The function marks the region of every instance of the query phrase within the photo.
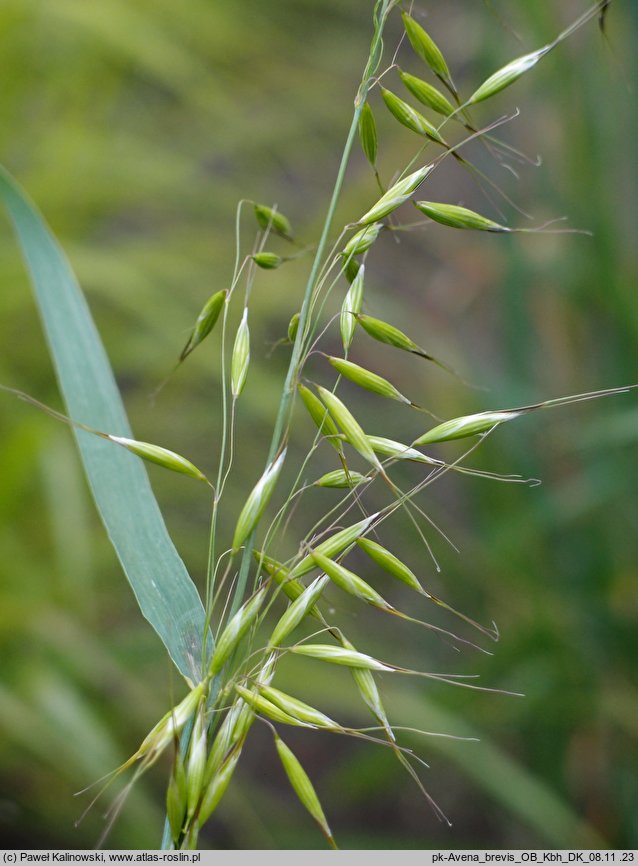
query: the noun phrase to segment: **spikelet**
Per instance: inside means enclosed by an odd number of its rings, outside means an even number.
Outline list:
[[[357,598],[385,612],[435,631],[444,633],[453,638],[458,639],[454,635],[428,623],[414,618],[396,609],[365,581],[339,563],[333,561],[311,550],[311,555],[316,563],[330,578],[337,585],[345,591]],[[428,594],[422,591],[415,576],[397,559],[382,547],[384,554],[385,566],[387,570],[392,566],[392,574],[405,582],[410,582],[411,586],[431,598]]]
[[[448,87],[455,95],[456,93],[447,64],[440,49],[426,31],[407,13],[402,13],[402,19],[406,33],[414,51]]]
[[[202,826],[216,808],[228,787],[241,753],[242,747],[242,743],[238,743],[230,753],[217,772],[212,778],[203,795],[200,808],[197,817],[199,826]]]
[[[380,697],[377,685],[371,670],[360,667],[352,667],[351,672],[355,683],[362,698],[371,711],[373,715],[380,723],[383,727],[388,738],[392,742],[396,741],[391,727]],[[341,634],[341,640],[343,648],[349,651],[356,652],[355,647]]]
[[[341,456],[343,451],[338,428],[326,408],[316,395],[311,390],[301,383],[298,383],[298,391],[306,409],[318,428],[320,433],[325,436],[330,443]]]
[[[300,313],[298,312],[291,317],[288,327],[287,332],[287,338],[290,343],[294,343],[297,334],[300,317]]]
[[[304,722],[289,715],[274,704],[262,696],[239,685],[235,685],[235,690],[250,707],[257,713],[272,721],[299,727],[313,727]]]
[[[511,229],[466,208],[450,204],[425,201],[418,201],[415,206],[429,218],[443,225],[455,228],[485,231],[499,233],[511,232]]]
[[[384,397],[410,405],[414,405],[408,398],[403,395],[386,379],[348,360],[327,355],[328,362],[344,377],[366,390]]]
[[[203,705],[200,703],[193,728],[186,768],[186,784],[187,818],[191,819],[200,800],[202,793],[207,761],[207,726]]]
[[[305,591],[306,588],[299,580],[289,578],[290,571],[283,564],[261,552],[257,550],[253,550],[253,555],[255,559],[282,589],[289,598],[294,601]]]
[[[241,698],[237,698],[228,711],[215,736],[208,757],[204,778],[205,788],[209,785],[232,748],[238,743],[244,740],[255,718],[255,713]]]
[[[390,113],[404,126],[417,134],[422,135],[439,144],[449,147],[434,125],[429,122],[422,114],[414,109],[407,103],[395,94],[388,90],[382,87],[381,91],[383,99]]]
[[[373,339],[406,351],[420,354],[422,351],[418,345],[397,328],[381,320],[368,315],[358,313],[357,317],[357,321]]]
[[[329,844],[335,850],[337,847],[314,788],[307,774],[294,754],[275,732],[274,736],[276,748],[284,769],[293,789],[297,795],[300,801],[317,823]]]
[[[289,606],[276,625],[268,643],[269,647],[276,647],[280,645],[314,607],[328,582],[328,577],[317,577],[310,586],[303,591],[295,601]]]
[[[205,772],[204,791],[198,813],[200,825],[207,819],[219,802],[228,785],[247,735],[256,715],[255,710],[242,697],[238,697],[228,712],[218,731],[211,748]],[[276,655],[270,654],[258,674],[261,687],[267,688],[274,673],[273,665]]]
[[[96,436],[116,444],[146,461],[154,463],[172,471],[187,475],[210,485],[210,481],[195,465],[180,455],[164,447],[118,435],[106,433],[74,420],[44,404],[20,390],[0,385],[0,390],[14,395],[44,412],[55,419],[64,423],[74,428],[83,430]]]
[[[349,594],[375,607],[385,610],[393,610],[392,606],[375,590],[357,575],[340,564],[315,551],[311,551],[310,555],[318,567],[338,586]]]
[[[377,136],[376,125],[373,112],[368,102],[366,102],[363,107],[359,116],[358,129],[361,146],[364,153],[369,162],[373,167],[376,165],[377,149],[378,145]]]
[[[328,716],[305,703],[273,687],[257,682],[256,687],[265,698],[291,716],[316,727],[342,730],[340,726]]]
[[[356,277],[360,269],[363,265],[356,259],[352,257],[346,259],[344,264],[343,271],[349,283],[352,283]]]
[[[367,437],[373,449],[376,453],[396,459],[405,459],[433,466],[440,466],[445,465],[440,461],[436,460],[425,455],[421,452],[409,446],[394,440],[383,437],[368,435]]]
[[[285,595],[293,602],[299,598],[306,589],[303,583],[299,580],[290,576],[290,570],[277,561],[254,549],[253,554],[258,563],[261,562],[266,571],[281,588]],[[323,623],[323,618],[318,608],[314,606],[309,609],[308,613]]]
[[[282,563],[275,559],[256,549],[253,550],[253,555],[258,564],[260,564],[269,576],[273,577],[279,583],[282,581],[283,577],[287,575],[289,570]]]
[[[522,480],[517,476],[503,476],[496,473],[492,473],[477,469],[471,469],[456,463],[448,464],[443,461],[435,459],[424,454],[416,449],[399,442],[382,437],[367,435],[368,440],[376,453],[395,459],[404,459],[430,466],[476,476],[504,480]]]
[[[284,261],[279,255],[271,252],[264,251],[251,256],[252,259],[257,266],[263,269],[269,270],[278,268]]]
[[[357,321],[373,339],[419,356],[433,363],[449,372],[455,373],[450,367],[427,352],[423,349],[399,329],[382,320],[363,314],[357,314]]]
[[[540,49],[515,59],[494,73],[480,85],[468,100],[468,104],[476,104],[498,93],[515,82],[525,73],[534,67],[539,60],[551,50],[551,46],[547,45]]]
[[[255,528],[265,509],[273,492],[284,462],[286,454],[285,447],[278,458],[269,465],[249,495],[238,518],[233,538],[232,551],[237,551]]]
[[[212,678],[218,674],[247,631],[254,621],[262,605],[268,588],[267,584],[263,584],[251,598],[247,600],[228,623],[218,638],[209,666],[209,677]]]
[[[187,475],[201,481],[210,483],[205,475],[191,462],[172,451],[168,449],[148,443],[110,434],[97,434],[120,446],[146,461],[154,463],[172,471]]]
[[[372,246],[377,239],[380,231],[383,227],[383,223],[374,223],[365,227],[352,236],[345,246],[342,252],[342,256],[347,259],[365,252]]]
[[[300,644],[289,648],[290,652],[334,664],[355,668],[380,671],[394,672],[395,668],[391,667],[364,653],[336,646],[323,644]]]
[[[428,595],[412,571],[406,565],[387,549],[378,543],[368,538],[358,538],[357,543],[366,554],[375,562],[388,573],[421,594]]]
[[[248,310],[246,306],[241,321],[236,334],[231,360],[231,390],[233,398],[237,398],[241,393],[245,384],[250,358],[250,336],[248,322]]]
[[[188,693],[182,701],[166,713],[145,737],[137,751],[124,764],[121,769],[129,766],[140,758],[144,757],[153,760],[164,750],[169,743],[173,742],[175,737],[195,712],[206,689],[206,682],[201,682]]]
[[[378,221],[394,211],[411,197],[435,166],[429,164],[416,171],[394,184],[358,222],[364,225]]]
[[[166,797],[166,811],[172,838],[176,842],[181,833],[186,815],[186,775],[183,761],[177,748],[174,756]]]
[[[345,297],[342,307],[340,317],[340,329],[344,350],[346,353],[352,342],[357,322],[356,315],[361,312],[363,300],[365,266],[361,265],[356,274]]]
[[[339,398],[323,387],[317,386],[318,391],[322,400],[329,410],[333,418],[345,435],[348,442],[375,468],[383,472],[381,465],[358,422]]]
[[[208,335],[214,327],[222,310],[228,294],[227,290],[222,290],[212,295],[205,304],[199,314],[191,334],[186,344],[179,357],[180,362],[184,360]]]
[[[360,484],[370,482],[372,479],[356,471],[335,470],[325,474],[314,482],[314,486],[326,488],[331,488],[342,489],[354,487]]]
[[[453,114],[454,108],[447,98],[436,88],[427,82],[415,76],[400,70],[400,76],[403,83],[413,96],[422,103],[439,114],[448,117]]]
[[[315,553],[319,553],[331,558],[339,555],[354,543],[358,537],[364,535],[380,514],[377,512],[362,520],[337,532],[313,548]],[[288,573],[291,578],[300,577],[315,569],[315,563],[312,557],[308,554],[301,559]]]
[[[511,411],[498,411],[496,412],[484,412],[452,419],[432,428],[412,443],[414,446],[465,438],[487,432],[496,426],[519,416],[521,412]]]
[[[270,228],[273,232],[288,240],[292,240],[292,230],[290,222],[282,213],[267,206],[255,203],[254,206],[255,217],[261,229],[265,231]]]

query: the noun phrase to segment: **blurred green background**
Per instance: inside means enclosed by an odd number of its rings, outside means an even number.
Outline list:
[[[0,159],[29,190],[63,245],[84,287],[123,392],[136,435],[178,450],[206,468],[213,465],[219,434],[216,351],[201,347],[153,403],[148,397],[170,368],[203,301],[231,279],[235,204],[241,196],[278,204],[309,242],[321,225],[370,35],[371,0],[48,0],[1,0]],[[394,522],[390,538],[428,585],[465,613],[502,629],[493,656],[458,655],[423,633],[350,605],[342,623],[361,647],[400,664],[480,673],[484,685],[523,691],[523,700],[386,677],[381,690],[393,722],[480,738],[480,743],[405,737],[430,762],[426,783],[455,826],[441,826],[387,750],[304,731],[287,737],[312,775],[341,846],[366,848],[638,847],[637,484],[638,407],[632,395],[531,416],[499,430],[472,460],[479,467],[541,478],[535,489],[447,475],[418,500],[459,546],[460,554],[431,536],[443,572],[438,576],[405,523]],[[518,166],[519,178],[490,161],[479,145],[466,150],[537,223],[559,216],[594,236],[562,234],[490,236],[461,233],[437,226],[378,243],[368,261],[368,312],[387,317],[486,391],[470,390],[440,371],[357,338],[352,357],[392,378],[404,391],[445,417],[638,381],[636,102],[638,7],[619,0],[609,10],[606,41],[592,21],[515,86],[474,113],[480,124],[522,108],[499,134],[544,164]],[[91,847],[101,832],[108,795],[75,827],[90,797],[72,795],[124,760],[180,687],[155,636],[141,617],[95,514],[68,430],[11,397],[0,398],[0,650],[0,839],[4,847]],[[542,45],[585,8],[582,2],[424,2],[417,12],[440,45],[464,94],[510,58]],[[302,259],[259,277],[252,299],[253,362],[239,417],[242,452],[225,521],[227,531],[264,460],[288,351],[269,353],[300,301],[309,260]],[[287,787],[266,732],[255,727],[233,785],[200,841],[205,847],[321,847],[321,838]],[[0,381],[58,407],[59,398],[24,270],[5,219],[0,234]],[[156,470],[151,477],[174,539],[199,585],[205,570],[209,502],[196,485]],[[283,667],[281,684],[346,722],[368,723],[348,674],[310,663]],[[164,763],[137,785],[106,843],[110,847],[157,847],[163,818]],[[351,387],[343,391],[370,431],[409,441],[425,428],[419,415],[360,398]],[[470,176],[449,159],[422,197],[464,204],[500,218]],[[377,99],[381,172],[386,181],[417,149],[413,137],[387,117]],[[339,218],[350,221],[375,199],[374,178],[358,152],[351,167]],[[392,587],[392,601],[421,617],[432,612]],[[295,447],[300,455],[312,427],[299,411]],[[399,61],[414,74],[428,76],[404,45]],[[334,466],[326,448],[313,466],[317,475]],[[393,50],[401,31],[396,13],[386,40]],[[325,508],[332,494],[322,490],[307,507]],[[503,205],[511,224],[527,224],[510,206]],[[459,455],[452,444],[435,456]]]

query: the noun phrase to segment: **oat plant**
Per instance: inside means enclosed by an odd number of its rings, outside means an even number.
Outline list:
[[[444,358],[433,357],[422,334],[409,334],[374,316],[374,299],[368,296],[368,250],[393,242],[398,232],[418,232],[435,221],[455,232],[530,233],[559,229],[527,224],[494,182],[464,156],[467,142],[479,143],[499,164],[526,160],[502,139],[503,116],[486,116],[483,104],[511,86],[580,26],[606,13],[608,3],[598,3],[547,44],[510,62],[463,95],[440,47],[423,27],[421,11],[393,0],[378,0],[373,9],[371,46],[354,100],[353,115],[319,239],[301,243],[284,207],[244,200],[237,206],[234,265],[230,279],[205,301],[175,365],[174,377],[193,352],[219,351],[222,371],[216,387],[222,434],[206,472],[169,448],[135,439],[98,334],[66,259],[34,206],[5,169],[0,174],[0,195],[12,221],[31,276],[67,413],[63,414],[6,384],[2,389],[72,427],[100,515],[142,611],[162,641],[189,690],[152,728],[134,754],[98,786],[98,796],[122,775],[128,780],[109,808],[109,822],[115,818],[130,785],[164,754],[169,771],[163,848],[195,849],[201,828],[219,806],[255,724],[268,728],[285,777],[330,846],[337,847],[328,820],[339,804],[322,805],[310,777],[286,741],[289,727],[308,728],[328,736],[351,737],[391,751],[438,820],[449,821],[422,782],[422,756],[401,742],[402,728],[383,704],[377,675],[443,682],[454,688],[493,690],[460,672],[406,668],[398,658],[378,658],[373,637],[353,642],[340,617],[340,597],[371,606],[381,626],[384,615],[399,621],[408,644],[412,629],[425,629],[460,651],[466,662],[498,639],[498,629],[454,608],[428,588],[428,571],[438,568],[430,540],[439,530],[423,507],[420,494],[449,472],[474,475],[491,482],[534,483],[529,479],[482,470],[467,461],[501,425],[547,409],[628,391],[631,386],[557,398],[530,405],[494,408],[445,420],[384,375],[383,358],[400,351],[424,369],[438,367],[454,381],[461,378]],[[261,475],[245,491],[230,534],[222,528],[245,442],[237,433],[244,390],[257,354],[251,344],[251,298],[255,285],[298,256],[311,262],[297,310],[275,351],[289,353],[288,369],[273,416],[269,450]],[[210,488],[212,498],[207,570],[201,596],[169,537],[148,480],[145,462],[151,462]],[[278,687],[278,668],[293,654],[308,666],[337,665],[347,668],[362,702],[356,728]],[[450,201],[433,201],[427,189],[433,174],[450,159],[485,191],[487,216]],[[344,226],[334,225],[352,149],[360,146],[370,165],[369,207]],[[414,144],[414,157],[405,165],[388,165],[378,144],[376,116],[385,111],[396,123],[396,133]],[[425,556],[410,564],[385,523],[394,514],[418,532]],[[373,431],[364,428],[351,407],[355,387],[379,405],[379,422]],[[334,490],[334,504],[313,524],[304,521],[303,503],[320,487]],[[288,453],[292,425],[306,414],[316,429],[304,455]],[[403,405],[405,442],[388,438],[382,422],[390,400]],[[376,341],[375,371],[357,362],[357,343]],[[398,583],[415,593],[407,611],[392,602]],[[404,36],[388,49],[383,34],[392,15]],[[428,606],[436,606],[447,619],[444,626],[428,621]],[[409,484],[397,481],[397,465],[410,468]],[[462,440],[460,453],[446,454],[450,440]],[[511,225],[501,211],[514,211]],[[428,449],[443,445],[435,458]]]

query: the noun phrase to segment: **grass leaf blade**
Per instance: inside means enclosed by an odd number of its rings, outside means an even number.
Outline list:
[[[76,430],[75,435],[96,505],[143,614],[159,635],[180,672],[194,682],[199,680],[205,619],[204,610],[198,592],[169,536],[142,462],[133,455],[84,431]],[[132,435],[113,373],[84,297],[66,258],[41,216],[9,173],[0,166],[0,196],[14,227],[31,278],[60,387],[70,416],[79,422],[126,437]]]

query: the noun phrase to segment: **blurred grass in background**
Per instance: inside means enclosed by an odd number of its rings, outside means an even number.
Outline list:
[[[214,464],[218,436],[217,361],[213,346],[198,350],[153,403],[148,397],[171,366],[203,301],[231,278],[234,206],[241,196],[278,204],[309,241],[321,223],[369,38],[371,2],[324,0],[183,0],[178,6],[167,0],[2,0],[0,14],[4,83],[0,114],[0,157],[41,207],[79,274],[119,380],[137,437],[178,450],[205,468]],[[461,548],[460,556],[433,537],[443,574],[436,576],[411,534],[397,522],[395,544],[413,544],[410,562],[432,589],[476,619],[497,620],[503,636],[492,657],[456,655],[424,635],[405,631],[353,606],[346,627],[381,657],[426,668],[480,672],[485,685],[524,691],[525,700],[405,682],[382,682],[392,721],[481,738],[481,744],[435,739],[414,741],[431,764],[426,783],[455,824],[451,831],[441,827],[386,750],[303,732],[289,738],[314,779],[342,847],[638,847],[637,537],[636,398],[623,397],[523,419],[496,432],[475,457],[475,466],[542,478],[543,486],[530,489],[458,477],[440,480],[420,501]],[[595,234],[488,237],[433,227],[375,247],[368,264],[368,312],[387,317],[488,392],[471,391],[443,373],[387,352],[382,370],[407,393],[444,417],[638,381],[635,110],[637,8],[618,0],[608,14],[608,43],[591,23],[475,117],[485,123],[519,105],[523,112],[501,134],[530,155],[542,154],[542,168],[521,167],[519,180],[488,162],[476,144],[467,150],[537,222],[560,215]],[[142,619],[94,512],[68,432],[22,403],[0,398],[0,576],[0,838],[5,847],[91,847],[101,831],[103,806],[73,827],[89,799],[71,796],[123,760],[167,707],[177,683],[153,633]],[[547,41],[584,9],[582,2],[453,2],[420,5],[465,94],[502,63]],[[262,466],[287,358],[284,348],[265,358],[298,306],[308,262],[301,260],[260,278],[252,301],[253,362],[240,413],[244,442],[227,529]],[[255,730],[246,760],[202,843],[215,847],[315,847],[320,841],[288,789],[264,732]],[[56,387],[22,265],[6,222],[0,240],[0,381],[59,406]],[[178,547],[200,586],[205,569],[209,502],[197,486],[158,471],[151,477]],[[289,663],[281,684],[352,725],[368,723],[346,673]],[[112,847],[156,847],[162,830],[164,766],[136,787],[106,844]],[[497,215],[467,174],[448,164],[429,183],[427,199],[457,202]],[[413,155],[415,144],[377,104],[382,173]],[[373,178],[361,156],[352,166],[340,217],[349,221],[375,198]],[[408,409],[391,413],[371,398],[356,411],[374,433],[392,416],[397,438],[408,441],[422,430]],[[379,370],[379,349],[358,334],[352,358]],[[299,450],[311,431],[299,412]],[[416,74],[423,73],[406,51],[400,61]],[[398,15],[387,45],[399,40]],[[513,225],[525,220],[507,208]],[[452,444],[435,456],[458,453]]]

